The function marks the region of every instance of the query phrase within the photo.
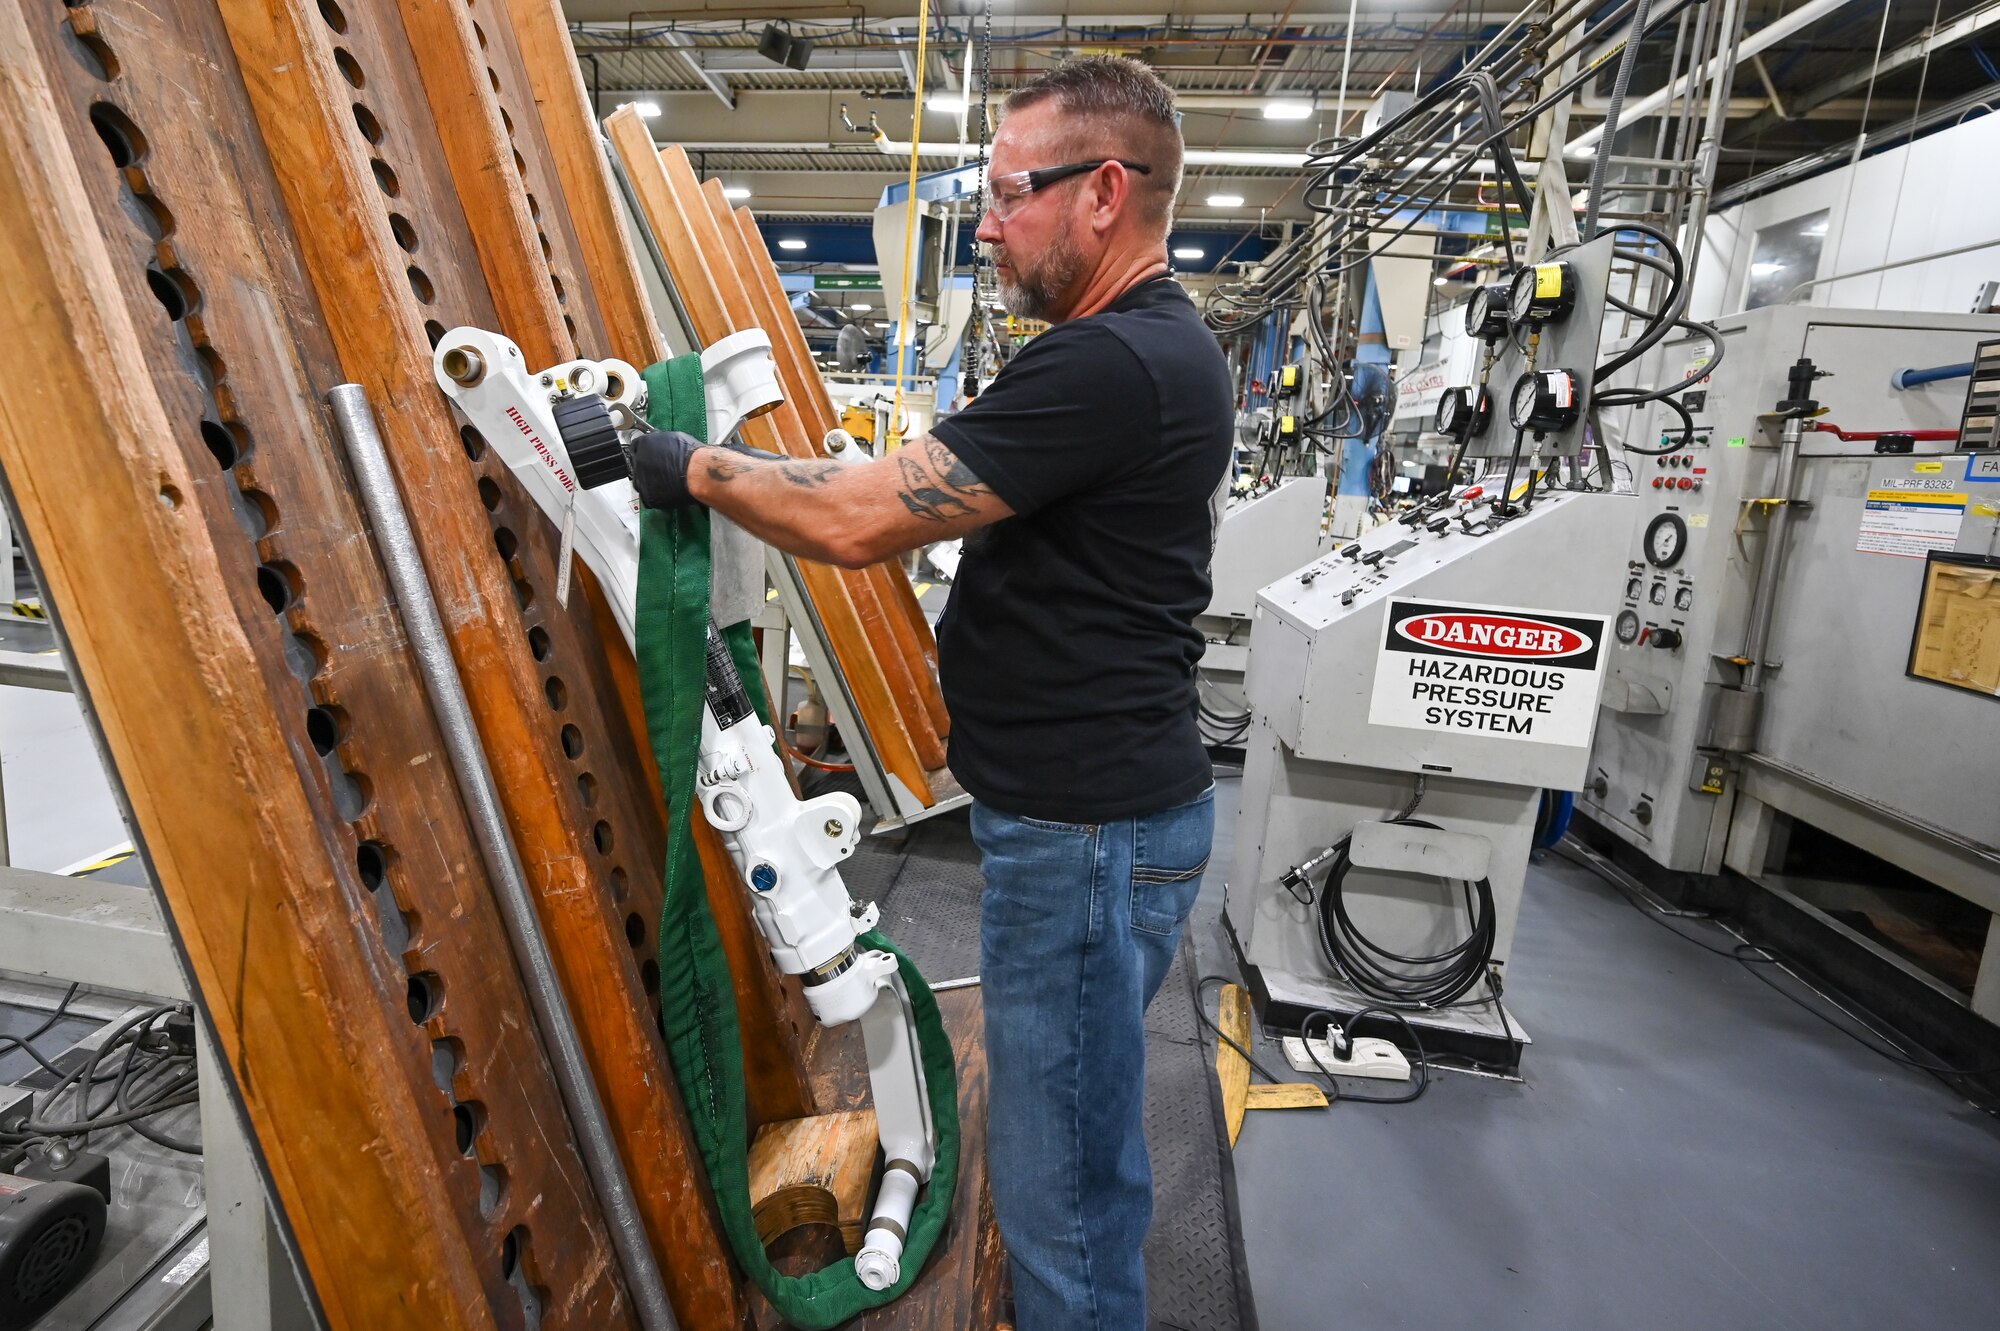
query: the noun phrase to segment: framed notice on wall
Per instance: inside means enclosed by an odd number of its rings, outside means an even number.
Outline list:
[[[1928,554],[1906,672],[1908,676],[2000,698],[2000,558],[1933,550]]]

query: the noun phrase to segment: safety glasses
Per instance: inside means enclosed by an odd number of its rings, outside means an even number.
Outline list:
[[[1150,165],[1119,159],[1099,159],[995,176],[990,179],[988,207],[995,217],[1003,223],[1018,211],[1035,192],[1068,178],[1094,171],[1114,160],[1127,169],[1142,174],[1150,174]]]

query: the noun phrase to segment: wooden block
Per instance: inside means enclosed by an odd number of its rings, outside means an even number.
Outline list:
[[[1256,1084],[1248,1087],[1245,1104],[1246,1110],[1317,1108],[1328,1108],[1329,1101],[1323,1087],[1308,1083],[1284,1083],[1280,1084]]]
[[[1225,1120],[1231,1145],[1235,1145],[1241,1131],[1249,1093],[1251,1069],[1246,1059],[1227,1042],[1218,1041],[1216,1065],[1223,1097]],[[1231,984],[1221,987],[1218,1026],[1226,1036],[1244,1049],[1249,1049],[1251,1037],[1251,1006],[1248,994],[1241,987]]]
[[[768,1124],[759,1130],[749,1152],[749,1190],[759,1235],[767,1245],[791,1229],[811,1223],[838,1227],[847,1255],[858,1252],[865,1236],[879,1137],[872,1108]]]
[[[914,1287],[896,1303],[854,1319],[843,1331],[998,1331],[1009,1287],[1006,1256],[993,1215],[986,1166],[986,1120],[988,1099],[981,990],[975,986],[937,995],[944,1024],[956,1054],[961,1132],[959,1181],[948,1226]],[[830,1109],[859,1108],[868,1098],[867,1071],[858,1022],[827,1031],[814,1058],[816,1092],[820,1103]],[[761,1298],[753,1298],[763,1328],[778,1325]]]

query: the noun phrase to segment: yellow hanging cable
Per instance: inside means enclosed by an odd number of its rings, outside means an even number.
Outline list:
[[[909,346],[912,337],[911,314],[917,223],[917,187],[921,142],[921,126],[927,58],[928,0],[919,0],[919,42],[917,50],[905,224],[906,231],[902,275],[902,290],[897,344],[895,389],[888,441],[884,441],[885,450],[900,446],[905,432],[904,407],[904,382]]]

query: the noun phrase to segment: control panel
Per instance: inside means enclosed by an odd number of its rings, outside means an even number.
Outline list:
[[[1545,708],[1524,696],[1556,669],[1568,669],[1587,659],[1595,672],[1622,582],[1616,553],[1626,546],[1637,506],[1631,495],[1565,490],[1546,491],[1504,515],[1486,486],[1474,486],[1444,495],[1314,560],[1260,592],[1245,695],[1291,752],[1302,758],[1392,770],[1449,774],[1481,780],[1573,790],[1580,781],[1593,713],[1584,716],[1577,740],[1550,738],[1554,713],[1506,716],[1508,706]],[[1519,631],[1554,633],[1569,615],[1591,616],[1570,658],[1558,659],[1498,641],[1491,668],[1440,671],[1440,688],[1420,690],[1422,703],[1462,709],[1438,716],[1432,729],[1393,718],[1372,681],[1399,650],[1388,632],[1392,604],[1402,614],[1418,599],[1469,620],[1488,618]]]

